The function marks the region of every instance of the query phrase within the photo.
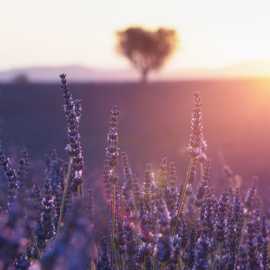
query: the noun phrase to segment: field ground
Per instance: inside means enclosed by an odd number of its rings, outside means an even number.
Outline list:
[[[83,104],[83,114],[81,132],[85,153],[88,175],[92,176],[103,167],[104,153],[104,146],[110,108],[114,105],[118,105],[121,112],[120,132],[121,150],[128,153],[132,164],[139,172],[143,172],[142,168],[146,162],[151,161],[157,166],[161,158],[165,155],[170,159],[176,161],[179,175],[183,175],[186,163],[184,151],[188,141],[193,91],[200,91],[203,103],[203,118],[205,129],[205,133],[209,146],[209,156],[214,160],[213,167],[213,174],[220,177],[220,173],[215,173],[220,170],[223,158],[238,173],[248,181],[253,175],[259,175],[264,192],[269,192],[269,185],[266,184],[270,175],[269,163],[270,159],[270,108],[269,104],[270,96],[270,81],[242,80],[244,81],[194,81],[163,83],[151,83],[143,87],[137,83],[75,84],[71,85],[74,96],[81,99]],[[34,159],[44,156],[48,149],[56,148],[62,155],[65,144],[65,129],[62,93],[58,84],[43,84],[11,85],[0,85],[0,131],[4,142],[9,145],[11,152],[14,145],[27,146]],[[215,179],[220,182],[224,179]]]

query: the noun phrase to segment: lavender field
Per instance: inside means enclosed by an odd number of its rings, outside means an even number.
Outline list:
[[[268,139],[270,135],[269,81],[261,80],[157,82],[143,85],[136,83],[68,84],[68,77],[62,75],[58,84],[0,84],[0,132],[1,138],[0,161],[0,195],[0,269],[38,269],[155,270],[248,269],[269,269],[268,247],[269,235],[269,165],[270,155]]]

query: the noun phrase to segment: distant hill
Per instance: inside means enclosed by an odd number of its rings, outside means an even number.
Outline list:
[[[0,71],[0,81],[5,82],[9,82],[14,80],[18,76],[24,74],[30,81],[37,82],[54,82],[58,79],[56,75],[63,73],[63,72],[69,74],[69,79],[76,82],[102,81],[111,81],[128,80],[126,81],[137,79],[137,73],[127,70],[121,70],[99,69],[86,67],[78,65],[69,65],[67,66],[46,66],[32,67],[13,69],[2,71]]]
[[[13,81],[17,76],[24,75],[31,81],[36,82],[54,82],[58,79],[56,75],[64,72],[69,74],[69,79],[74,82],[82,82],[101,81],[105,82],[122,81],[133,81],[138,79],[138,74],[132,69],[106,69],[94,68],[77,65],[68,65],[66,66],[44,66],[20,68],[0,71],[0,82],[8,82]],[[166,71],[154,74],[150,78],[154,80],[165,79],[177,80],[182,79],[202,79],[246,77],[266,77],[270,76],[270,60],[268,61],[249,61],[217,69],[197,68],[179,68],[179,70]]]
[[[87,82],[100,81],[104,82],[125,81],[137,81],[139,77],[138,73],[132,69],[100,69],[77,65],[69,65],[65,66],[46,66],[30,67],[6,70],[4,71],[0,71],[0,82],[8,82],[13,81],[18,76],[24,75],[32,82],[54,82],[58,80],[57,75],[63,73],[63,72],[68,74],[71,81],[76,82]],[[151,74],[151,80],[159,80],[167,79],[176,80],[186,78],[190,79],[199,78],[212,78],[213,71],[207,69],[197,68],[190,68],[186,69],[182,69],[173,71],[164,71],[160,73],[155,73]]]

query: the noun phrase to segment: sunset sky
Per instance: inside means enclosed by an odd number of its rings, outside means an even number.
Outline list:
[[[123,68],[128,66],[127,62],[115,53],[115,31],[132,24],[142,25],[150,27],[165,26],[176,28],[181,35],[182,47],[168,68],[175,69],[185,67],[192,67],[215,68],[251,60],[270,60],[270,0],[252,0],[188,0],[184,1],[176,0],[62,0],[9,0],[1,2],[0,17],[0,31],[1,35],[0,54],[0,69],[26,66],[80,64],[93,67],[110,68]]]

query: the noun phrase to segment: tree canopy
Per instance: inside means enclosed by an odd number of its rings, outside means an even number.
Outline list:
[[[118,44],[118,52],[124,56],[128,58],[132,65],[141,73],[142,79],[144,82],[147,79],[149,72],[158,70],[163,67],[166,62],[175,51],[177,47],[178,42],[178,38],[177,33],[174,29],[160,28],[156,30],[151,30],[145,29],[141,27],[130,27],[121,31],[117,32]]]

